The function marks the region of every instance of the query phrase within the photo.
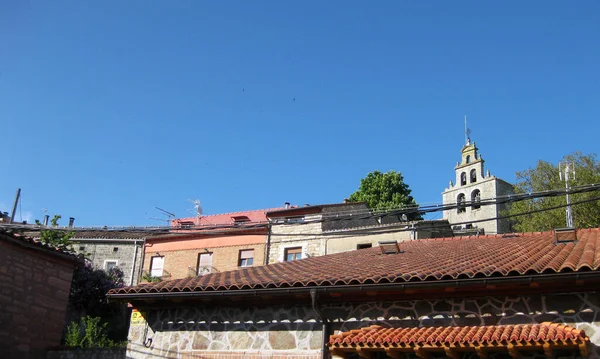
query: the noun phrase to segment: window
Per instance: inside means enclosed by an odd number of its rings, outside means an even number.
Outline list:
[[[477,189],[471,193],[472,210],[473,209],[479,209],[480,207],[480,199],[481,201],[480,195],[480,191]]]
[[[457,213],[462,213],[466,212],[465,201],[465,195],[461,193],[461,194],[458,195],[457,200]]]
[[[466,158],[466,162],[467,164],[470,163],[470,155],[467,155]]]
[[[194,222],[192,221],[183,221],[179,223],[182,229],[183,228],[190,228],[194,226]]]
[[[286,261],[290,261],[297,260],[302,258],[302,248],[300,247],[292,247],[294,248],[289,248],[285,249],[285,255],[284,260]]]
[[[253,265],[254,249],[250,249],[248,250],[241,250],[239,251],[239,255],[238,266],[243,267],[249,267]]]
[[[236,216],[232,217],[233,220],[235,225],[242,225],[251,221],[249,217],[245,216]]]
[[[372,244],[370,243],[364,243],[360,244],[357,244],[357,250],[369,248],[373,247],[372,246]]]
[[[166,257],[160,256],[154,256],[151,258],[151,262],[150,275],[153,277],[162,277],[163,273],[164,259]]]
[[[461,175],[461,185],[466,185],[467,183],[466,173],[464,172],[462,172]]]
[[[113,252],[117,252],[118,251],[118,247],[114,247],[113,250]]]
[[[116,260],[105,260],[104,263],[104,268],[107,272],[114,268],[118,266],[118,261]]]
[[[198,256],[197,274],[199,275],[203,275],[211,272],[212,270],[212,259],[213,253],[211,252],[207,252],[205,253],[200,253]]]
[[[472,169],[470,172],[470,183],[475,183],[477,181],[476,174],[476,169]]]

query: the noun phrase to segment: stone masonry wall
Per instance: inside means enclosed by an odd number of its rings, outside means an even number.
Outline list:
[[[143,241],[139,240],[136,246],[133,241],[113,241],[79,240],[73,239],[73,249],[78,253],[86,254],[87,258],[90,259],[96,268],[106,270],[106,261],[117,261],[117,265],[124,273],[124,282],[127,286],[131,284],[136,285],[138,282],[141,266],[141,261],[143,253]],[[132,279],[132,268],[133,270],[133,282]],[[137,255],[135,250],[137,245]],[[136,256],[134,261],[134,254]]]
[[[258,308],[211,308],[196,306],[159,310],[145,314],[149,325],[144,321],[132,322],[129,335],[128,358],[149,358],[153,356],[192,358],[233,358],[235,354],[240,357],[273,358],[291,357],[316,358],[320,356],[321,340],[321,324],[316,318],[311,308],[302,306],[293,307],[285,306]],[[324,306],[323,311],[332,323],[333,334],[375,324],[398,327],[429,326],[465,326],[542,323],[547,321],[566,324],[585,331],[590,339],[589,358],[594,359],[600,358],[600,300],[597,293],[584,293],[580,294],[488,297],[468,299],[449,299],[333,304]]]
[[[131,320],[127,358],[149,358],[153,357],[172,358],[193,358],[202,354],[202,358],[232,358],[233,353],[245,358],[251,354],[271,358],[289,358],[293,355],[299,358],[317,358],[321,348],[322,341],[321,326],[311,308],[302,306],[285,306],[261,308],[212,308],[198,306],[160,310],[144,313],[145,320],[137,321]]]
[[[42,357],[47,349],[59,345],[65,320],[69,292],[75,263],[55,257],[42,251],[26,248],[0,240],[0,358],[33,358]]]
[[[271,231],[271,241],[269,257],[269,264],[280,262],[284,261],[285,248],[302,247],[302,258],[324,255],[324,239],[322,235],[321,223],[317,223],[295,224],[281,224],[273,225]],[[321,219],[321,214],[309,215],[305,216],[305,222]]]

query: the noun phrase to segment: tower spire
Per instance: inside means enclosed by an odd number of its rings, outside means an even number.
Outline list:
[[[469,145],[470,143],[470,129],[468,129],[467,124],[467,117],[465,114],[464,119],[464,127],[465,141],[466,145]]]

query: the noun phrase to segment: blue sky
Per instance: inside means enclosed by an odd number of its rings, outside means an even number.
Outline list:
[[[374,170],[400,170],[419,203],[440,203],[464,143],[463,117],[466,113],[472,134],[491,173],[513,183],[516,172],[534,166],[539,159],[555,162],[572,151],[598,152],[600,101],[600,3],[596,1],[559,2],[401,1],[260,1],[220,2],[196,1],[112,1],[86,2],[4,1],[0,3],[0,128],[3,164],[0,179],[0,210],[9,212],[18,186],[23,194],[20,213],[24,219],[42,218],[44,211],[76,217],[76,225],[163,225],[149,217],[162,217],[155,205],[181,216],[191,216],[191,199],[200,199],[206,214],[281,206],[286,201],[299,205],[339,202],[356,190],[362,177]]]

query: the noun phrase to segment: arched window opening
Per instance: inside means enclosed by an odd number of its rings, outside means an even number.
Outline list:
[[[467,155],[466,158],[466,162],[467,164],[470,163],[470,155]]]
[[[479,209],[480,207],[480,202],[481,198],[480,191],[477,189],[471,193],[472,210],[473,209]]]
[[[461,185],[466,185],[467,183],[466,173],[464,172],[462,172],[461,175]]]
[[[475,183],[477,180],[476,169],[472,169],[470,172],[470,183]]]
[[[457,200],[457,213],[462,213],[466,212],[465,199],[465,195],[461,193],[461,194],[458,195]]]

